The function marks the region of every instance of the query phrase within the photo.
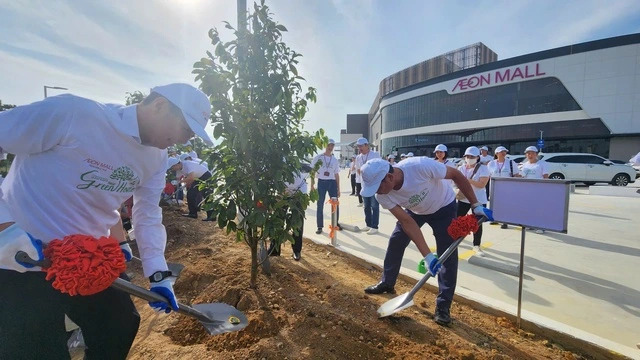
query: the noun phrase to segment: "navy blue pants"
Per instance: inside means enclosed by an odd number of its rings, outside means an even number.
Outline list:
[[[318,228],[323,228],[323,210],[325,202],[326,194],[328,192],[330,197],[338,197],[337,185],[337,181],[334,179],[331,180],[327,179],[328,180],[319,179],[317,188],[319,197],[317,204],[317,210],[316,215]],[[339,207],[338,205],[337,214],[337,221],[339,218]]]
[[[379,223],[379,204],[374,194],[374,196],[368,197],[363,197],[364,203],[365,222],[367,226],[374,229],[378,229]]]
[[[455,241],[448,234],[447,229],[451,222],[456,216],[457,206],[455,200],[431,215],[419,215],[407,210],[406,211],[416,222],[420,228],[426,223],[432,228],[435,238],[438,252],[442,253]],[[401,266],[402,259],[406,248],[411,241],[403,229],[398,221],[396,226],[390,237],[384,261],[384,267],[382,281],[390,285],[394,286],[396,282]],[[438,278],[439,292],[436,301],[436,305],[438,309],[447,310],[450,308],[453,298],[457,281],[458,257],[457,248],[443,264],[438,274]]]

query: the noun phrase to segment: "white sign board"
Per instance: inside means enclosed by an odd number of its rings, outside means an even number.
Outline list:
[[[556,232],[567,233],[570,185],[570,181],[562,180],[507,178],[491,178],[490,205],[495,221],[508,224],[547,230]]]

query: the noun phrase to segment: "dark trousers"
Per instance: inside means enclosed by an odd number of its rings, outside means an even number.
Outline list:
[[[211,177],[211,173],[207,171],[200,178],[195,181],[188,187],[187,192],[187,200],[188,204],[189,214],[198,216],[197,215],[200,207],[199,206],[201,199],[206,197],[208,195],[208,191],[202,192],[198,189],[200,182],[205,181]],[[213,212],[208,210],[207,215],[208,219]]]
[[[331,180],[327,180],[319,179],[317,188],[319,197],[317,204],[317,209],[316,213],[317,225],[318,228],[323,228],[323,210],[325,202],[327,191],[330,197],[338,197],[337,186],[337,182],[335,179]],[[339,218],[339,205],[337,211],[337,221]]]
[[[419,215],[407,210],[406,211],[416,222],[420,228],[426,223],[432,228],[435,239],[438,252],[442,253],[455,241],[448,234],[447,229],[451,222],[456,216],[456,203],[455,200],[431,215]],[[384,261],[384,265],[382,281],[390,285],[394,286],[396,282],[401,266],[402,259],[406,248],[411,241],[402,228],[398,221],[396,226],[390,237]],[[457,248],[443,264],[437,276],[438,278],[439,292],[436,301],[436,305],[438,309],[447,310],[450,308],[453,298],[457,281],[458,257]]]
[[[300,227],[297,231],[293,231],[294,242],[292,245],[292,251],[295,253],[300,253],[302,249],[302,240],[304,228],[304,218],[301,223]],[[273,255],[280,256],[280,245],[276,245],[275,241],[271,239],[269,252]]]
[[[358,197],[359,203],[361,204],[363,203],[363,199],[360,194],[361,190],[361,183],[356,183],[356,193]]]
[[[356,193],[356,174],[351,174],[350,177],[350,181],[352,189],[352,191],[351,195],[357,194]]]
[[[471,207],[471,204],[465,202],[459,201],[458,203],[457,212],[457,216],[461,216],[466,215],[469,211]],[[473,234],[473,246],[480,246],[483,230],[482,224],[479,224],[479,228],[477,232]],[[485,206],[486,208],[486,204],[482,204],[484,208]]]
[[[485,187],[486,197],[487,195],[487,200],[491,199],[490,198],[490,181],[487,181],[487,183]]]
[[[32,272],[20,273],[8,270],[0,270],[0,283],[2,287],[0,294],[0,359],[70,359],[67,344],[68,335],[65,329],[65,314],[81,328],[86,346],[85,359],[125,359],[137,333],[140,317],[129,295],[121,291],[109,288],[97,294],[89,296],[71,296],[61,293],[53,288],[50,282],[45,280],[45,272]]]
[[[363,197],[364,203],[365,222],[367,226],[371,228],[378,229],[379,221],[379,204],[374,194],[374,196],[368,197]]]

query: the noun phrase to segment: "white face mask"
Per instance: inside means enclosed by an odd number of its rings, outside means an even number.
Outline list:
[[[465,161],[467,165],[472,165],[476,164],[477,160],[476,158],[465,158]]]

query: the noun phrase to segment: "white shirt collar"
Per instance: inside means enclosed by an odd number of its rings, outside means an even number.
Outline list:
[[[137,118],[137,105],[131,105],[129,106],[125,106],[118,109],[118,114],[120,118],[114,124],[117,130],[125,134],[130,136],[139,143],[141,143]]]

